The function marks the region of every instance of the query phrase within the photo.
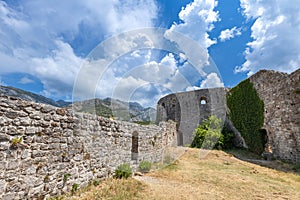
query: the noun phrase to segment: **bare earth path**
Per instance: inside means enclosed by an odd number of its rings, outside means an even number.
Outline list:
[[[205,158],[199,159],[199,150],[195,149],[188,149],[188,151],[177,161],[164,169],[149,173],[144,176],[135,178],[147,185],[146,190],[138,194],[139,198],[148,199],[231,199],[291,199],[300,200],[300,176],[296,174],[282,172],[239,160],[232,156],[222,151],[211,151]]]

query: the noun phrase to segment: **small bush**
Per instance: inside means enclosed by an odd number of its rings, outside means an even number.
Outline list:
[[[119,165],[115,171],[115,178],[126,178],[126,179],[132,175],[132,170],[129,164],[126,163],[124,164]]]
[[[143,160],[143,161],[140,162],[139,167],[139,171],[145,173],[145,172],[149,172],[151,168],[151,164],[152,166],[151,162]]]
[[[79,184],[75,183],[72,185],[72,190],[71,191],[73,195],[78,189],[79,187]]]
[[[64,175],[63,180],[65,183],[71,175],[71,174],[68,173]]]
[[[94,181],[93,179],[93,185],[96,186],[100,185],[101,181],[99,179],[95,179]]]

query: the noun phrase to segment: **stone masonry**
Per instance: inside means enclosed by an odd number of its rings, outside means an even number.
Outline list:
[[[173,122],[164,122],[159,125],[142,126],[137,124],[112,120],[87,114],[78,113],[74,113],[70,110],[63,109],[41,104],[24,101],[14,97],[0,96],[0,199],[42,199],[51,196],[58,195],[71,190],[73,184],[79,184],[79,186],[87,185],[90,180],[97,178],[105,178],[111,176],[118,165],[125,163],[129,163],[135,170],[141,160],[146,160],[152,162],[160,162],[167,148],[177,144],[176,131],[176,124]]]
[[[159,100],[157,107],[157,122],[172,120],[177,123],[177,137],[178,145],[182,145],[191,144],[193,139],[193,132],[203,120],[208,118],[209,116],[214,115],[220,118],[224,121],[226,116],[226,92],[224,88],[214,88],[210,89],[202,89],[188,92],[184,92],[172,94],[166,96]]]
[[[295,163],[300,163],[300,68],[294,72],[290,74],[274,71],[261,70],[249,78],[254,85],[260,97],[264,102],[265,111],[264,116],[264,128],[268,137],[268,145],[270,145],[273,155],[277,158]]]
[[[262,70],[248,78],[253,84],[264,104],[265,108],[263,130],[266,132],[267,138],[266,150],[272,151],[273,157],[295,163],[300,163],[300,69],[290,74],[274,71]],[[179,93],[168,95],[159,100],[157,107],[157,122],[172,120],[177,121],[177,136],[178,146],[192,143],[193,132],[197,126],[199,124],[210,115],[215,115],[222,118],[226,117],[226,93],[224,88],[215,88],[211,89],[205,89]],[[235,138],[240,145],[246,147],[242,138]],[[226,121],[228,126],[228,118]]]

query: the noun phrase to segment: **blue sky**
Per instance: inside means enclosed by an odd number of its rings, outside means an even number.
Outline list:
[[[264,1],[256,0],[224,0],[220,1],[208,0],[136,0],[126,1],[116,0],[112,1],[96,0],[66,0],[14,1],[10,0],[0,1],[0,84],[16,87],[38,93],[54,99],[72,100],[74,96],[74,87],[80,85],[79,91],[84,92],[91,90],[93,96],[102,98],[110,96],[124,100],[138,101],[145,106],[154,106],[159,98],[171,92],[184,91],[201,88],[222,86],[231,87],[261,69],[268,69],[277,70],[289,73],[299,68],[300,64],[300,0],[287,1],[281,0]],[[199,60],[203,61],[202,66],[193,67],[189,56],[184,53],[184,45],[181,53],[157,49],[161,37],[152,42],[147,35],[124,35],[132,39],[122,43],[111,44],[96,53],[92,51],[98,44],[116,36],[121,33],[129,33],[133,30],[142,30],[148,27],[164,28],[166,35],[161,36],[171,44],[176,43],[175,37],[166,33],[177,32],[187,37],[202,48]],[[104,55],[111,55],[117,52],[125,54],[114,58],[113,62],[104,69],[103,62],[97,62],[97,57],[108,60]],[[96,71],[90,73],[81,69],[97,64]],[[150,45],[145,48],[132,50],[133,45]],[[91,97],[91,93],[85,97]],[[92,84],[93,75],[95,80]]]

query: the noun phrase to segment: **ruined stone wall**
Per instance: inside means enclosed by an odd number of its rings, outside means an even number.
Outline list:
[[[117,166],[124,163],[128,163],[135,169],[141,160],[146,160],[152,162],[157,162],[161,161],[166,149],[177,144],[176,137],[176,124],[171,122],[162,123],[158,126],[153,125],[147,126],[112,120],[87,114],[77,113],[74,114],[71,110],[67,110],[25,101],[12,97],[0,96],[0,199],[34,199],[57,195],[70,190],[75,183],[81,186],[88,184],[89,181],[95,178],[104,178],[112,175]],[[133,136],[137,136],[137,140],[133,140]]]
[[[212,115],[214,115],[221,119],[225,120],[226,112],[226,96],[224,88],[214,88],[212,89],[204,89],[187,92],[177,93],[168,95],[159,100],[157,107],[157,122],[165,121],[170,120],[177,122],[177,137],[178,145],[182,145],[191,144],[193,139],[193,132],[202,121]]]
[[[300,69],[299,69],[291,74],[289,74],[273,71],[262,70],[255,74],[249,78],[254,85],[260,97],[264,101],[265,109],[265,116],[263,128],[266,130],[268,137],[268,143],[271,147],[275,157],[291,162],[295,162],[300,163]]]

